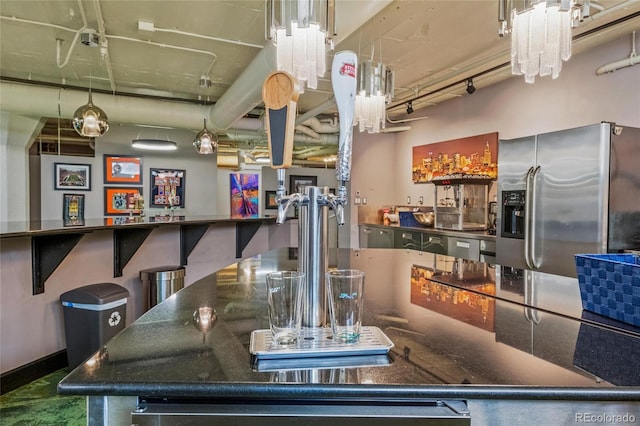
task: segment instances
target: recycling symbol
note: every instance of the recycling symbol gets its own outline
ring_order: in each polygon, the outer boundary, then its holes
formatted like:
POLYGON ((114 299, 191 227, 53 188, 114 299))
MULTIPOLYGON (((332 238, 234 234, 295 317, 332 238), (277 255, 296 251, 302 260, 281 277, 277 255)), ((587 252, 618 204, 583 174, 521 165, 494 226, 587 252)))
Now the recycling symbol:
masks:
POLYGON ((118 311, 114 311, 110 316, 108 320, 108 322, 109 326, 113 327, 117 326, 120 322, 121 320, 121 316, 118 311))

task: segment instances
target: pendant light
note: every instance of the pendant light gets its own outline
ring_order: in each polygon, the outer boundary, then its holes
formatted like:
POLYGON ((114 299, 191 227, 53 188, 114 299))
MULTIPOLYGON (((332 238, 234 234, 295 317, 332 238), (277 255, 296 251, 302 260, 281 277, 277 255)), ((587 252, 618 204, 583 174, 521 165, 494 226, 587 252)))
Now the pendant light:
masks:
POLYGON ((208 155, 213 154, 216 150, 218 146, 218 140, 216 135, 207 129, 206 124, 206 117, 204 120, 204 128, 196 136, 193 144, 196 150, 199 154, 208 155))
MULTIPOLYGON (((108 119, 106 113, 100 108, 94 105, 92 99, 92 93, 91 88, 92 76, 90 71, 89 80, 89 86, 88 103, 78 108, 75 112, 73 117, 72 124, 77 133, 82 136, 94 138, 103 136, 108 131, 109 127, 108 119)), ((83 44, 93 47, 98 45, 95 43, 85 42, 83 39, 83 44)))
POLYGON ((500 0, 499 7, 499 36, 511 33, 511 56, 512 74, 523 75, 527 83, 534 83, 536 75, 543 76, 551 75, 553 79, 558 77, 562 67, 562 62, 568 60, 571 56, 572 40, 572 28, 576 27, 581 20, 583 15, 589 16, 589 2, 581 9, 575 0, 525 0, 523 9, 514 9, 510 11, 507 8, 510 3, 506 0, 500 0))
POLYGON ((318 77, 323 77, 326 70, 326 44, 333 48, 333 43, 332 39, 335 34, 335 1, 325 0, 268 0, 266 18, 266 39, 275 41, 277 56, 277 69, 293 75, 300 84, 300 93, 304 91, 305 85, 312 89, 317 89, 318 77))
POLYGON ((88 103, 80 107, 75 111, 72 122, 74 128, 79 135, 86 137, 101 137, 108 131, 109 127, 108 119, 106 113, 100 108, 94 105, 92 101, 92 94, 90 89, 89 94, 88 103))

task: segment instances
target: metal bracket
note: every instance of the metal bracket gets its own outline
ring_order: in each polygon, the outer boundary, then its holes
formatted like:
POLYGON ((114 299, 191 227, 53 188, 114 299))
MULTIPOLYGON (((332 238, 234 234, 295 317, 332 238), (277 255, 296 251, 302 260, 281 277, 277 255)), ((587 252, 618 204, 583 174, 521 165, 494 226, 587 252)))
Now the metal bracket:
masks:
POLYGON ((187 265, 188 257, 205 233, 209 226, 209 224, 199 224, 195 225, 181 225, 180 230, 180 257, 182 266, 187 265))
POLYGON ((260 222, 246 222, 236 222, 236 258, 242 258, 243 251, 251 240, 260 227, 262 223, 260 222))
POLYGON ((123 276, 123 269, 151 232, 152 232, 153 228, 129 228, 125 229, 114 229, 114 278, 123 276))
POLYGON ((85 233, 73 233, 71 234, 64 234, 41 236, 35 236, 31 238, 32 258, 32 295, 45 293, 44 284, 48 278, 80 240, 85 233))

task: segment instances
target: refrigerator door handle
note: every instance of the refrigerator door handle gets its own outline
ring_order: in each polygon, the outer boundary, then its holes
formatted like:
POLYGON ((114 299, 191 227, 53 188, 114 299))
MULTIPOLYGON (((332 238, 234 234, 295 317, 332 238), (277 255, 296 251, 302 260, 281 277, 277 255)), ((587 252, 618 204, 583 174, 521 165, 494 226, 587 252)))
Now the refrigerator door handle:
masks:
POLYGON ((531 197, 532 205, 531 203, 530 218, 530 251, 529 249, 531 263, 534 269, 539 269, 540 264, 536 262, 536 218, 537 184, 537 176, 541 169, 541 166, 537 166, 531 175, 531 188, 532 192, 531 197))
POLYGON ((531 177, 534 171, 534 167, 530 167, 526 174, 525 181, 525 203, 524 238, 524 256, 526 264, 528 268, 533 269, 533 266, 531 262, 530 248, 531 232, 531 223, 530 223, 532 199, 532 186, 531 177))

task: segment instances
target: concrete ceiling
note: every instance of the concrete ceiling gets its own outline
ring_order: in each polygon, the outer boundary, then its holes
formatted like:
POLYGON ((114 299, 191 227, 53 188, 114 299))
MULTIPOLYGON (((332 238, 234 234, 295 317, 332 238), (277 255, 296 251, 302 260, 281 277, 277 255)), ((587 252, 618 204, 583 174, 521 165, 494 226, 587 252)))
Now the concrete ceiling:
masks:
MULTIPOLYGON (((154 1, 132 0, 0 0, 0 75, 4 81, 37 83, 100 92, 152 97, 161 101, 172 99, 189 102, 204 108, 221 98, 265 45, 265 0, 154 1), (79 39, 83 28, 92 28, 98 33, 102 47, 87 47, 79 39), (139 30, 139 22, 152 24, 155 31, 139 30), (211 87, 202 87, 199 83, 203 75, 211 80, 211 87)), ((466 94, 464 81, 472 76, 477 90, 511 77, 509 62, 510 37, 498 37, 498 0, 394 0, 336 0, 338 34, 334 51, 354 50, 362 61, 373 57, 395 71, 395 97, 388 109, 389 118, 403 118, 407 102, 412 99, 414 111, 466 94)), ((640 0, 600 0, 592 10, 593 15, 574 30, 574 54, 623 36, 640 27, 640 0)), ((306 89, 297 104, 301 113, 326 102, 333 95, 328 71, 316 90, 306 89)), ((258 117, 261 111, 258 105, 247 114, 258 117)), ((331 106, 324 113, 332 114, 336 108, 331 106)), ((255 81, 255 86, 261 88, 263 81, 255 81)), ((329 64, 334 52, 329 52, 329 64)), ((195 126, 185 126, 196 132, 195 126)))

